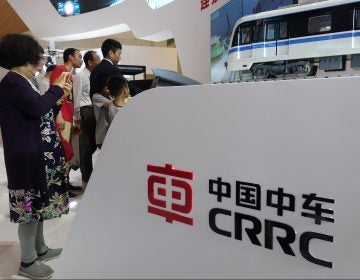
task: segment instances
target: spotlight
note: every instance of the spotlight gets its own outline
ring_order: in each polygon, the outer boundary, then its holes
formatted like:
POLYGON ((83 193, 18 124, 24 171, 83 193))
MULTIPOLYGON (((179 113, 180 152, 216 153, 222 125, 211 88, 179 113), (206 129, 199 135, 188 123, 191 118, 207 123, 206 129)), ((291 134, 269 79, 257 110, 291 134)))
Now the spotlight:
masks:
POLYGON ((75 11, 74 4, 72 1, 67 1, 66 3, 65 1, 64 8, 64 12, 66 16, 69 16, 74 15, 74 9, 75 11))

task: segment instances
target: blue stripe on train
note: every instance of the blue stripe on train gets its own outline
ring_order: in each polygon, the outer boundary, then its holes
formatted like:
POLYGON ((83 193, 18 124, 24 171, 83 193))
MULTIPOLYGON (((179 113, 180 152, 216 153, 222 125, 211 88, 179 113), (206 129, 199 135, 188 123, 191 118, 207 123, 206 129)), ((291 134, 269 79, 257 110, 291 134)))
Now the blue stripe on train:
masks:
MULTIPOLYGON (((305 38, 299 38, 282 41, 278 41, 277 44, 279 46, 284 46, 300 44, 314 42, 333 40, 347 38, 356 37, 360 37, 360 32, 355 32, 351 31, 351 32, 335 34, 324 35, 305 38)), ((250 45, 240 46, 234 47, 229 50, 229 54, 236 52, 247 51, 247 50, 263 48, 269 48, 276 47, 276 42, 274 41, 272 42, 258 43, 250 45)))

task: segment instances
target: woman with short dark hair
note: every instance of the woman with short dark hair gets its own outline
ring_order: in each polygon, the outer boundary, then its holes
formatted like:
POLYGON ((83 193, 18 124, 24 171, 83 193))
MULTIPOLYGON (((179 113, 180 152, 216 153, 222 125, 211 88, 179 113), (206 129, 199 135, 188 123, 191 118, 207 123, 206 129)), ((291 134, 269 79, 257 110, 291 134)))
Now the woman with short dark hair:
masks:
POLYGON ((30 80, 44 61, 43 56, 44 50, 32 36, 20 34, 9 34, 0 39, 0 66, 10 70, 0 82, 0 121, 8 183, 10 207, 10 221, 19 224, 18 232, 21 251, 21 263, 18 274, 35 279, 49 279, 52 275, 54 270, 41 262, 51 259, 60 255, 62 249, 51 249, 46 246, 43 234, 43 220, 59 217, 68 211, 68 194, 61 177, 56 171, 61 171, 61 150, 55 153, 53 149, 49 151, 49 145, 60 148, 60 143, 56 130, 52 131, 51 127, 44 116, 48 115, 53 109, 58 110, 57 102, 70 92, 72 84, 67 81, 70 73, 63 73, 56 82, 44 95, 40 95, 30 80), (49 163, 58 164, 49 168, 49 163))

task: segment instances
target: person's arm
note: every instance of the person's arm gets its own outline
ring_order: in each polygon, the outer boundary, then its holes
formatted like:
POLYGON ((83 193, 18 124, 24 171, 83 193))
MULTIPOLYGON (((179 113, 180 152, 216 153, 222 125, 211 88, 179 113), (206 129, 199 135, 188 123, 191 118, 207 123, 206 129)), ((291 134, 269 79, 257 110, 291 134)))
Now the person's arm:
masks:
POLYGON ((42 79, 39 79, 38 82, 40 94, 42 95, 49 89, 49 85, 45 82, 47 81, 43 81, 42 79))
POLYGON ((97 93, 93 95, 92 99, 94 106, 98 107, 99 108, 103 107, 108 108, 112 102, 111 100, 103 96, 102 94, 97 93))
POLYGON ((44 95, 39 95, 39 93, 33 90, 29 84, 29 86, 22 84, 16 84, 13 90, 14 94, 13 95, 13 99, 14 105, 29 116, 31 117, 38 118, 46 114, 56 103, 63 95, 64 93, 63 89, 59 86, 54 86, 49 89, 44 95))
POLYGON ((11 96, 11 100, 17 108, 22 111, 26 114, 31 117, 38 118, 46 114, 57 102, 61 101, 64 96, 65 98, 72 87, 72 83, 68 79, 70 73, 64 72, 56 80, 54 86, 50 87, 48 91, 43 95, 39 95, 39 93, 33 89, 29 83, 22 78, 15 78, 13 81, 13 85, 11 89, 12 93, 11 96))
MULTIPOLYGON (((72 76, 66 69, 63 65, 59 65, 55 67, 55 68, 52 72, 50 76, 50 86, 52 86, 56 84, 59 78, 64 72, 68 73, 67 75, 68 79, 72 82, 72 76)), ((72 87, 66 94, 67 99, 68 98, 71 98, 72 87)), ((66 100, 65 96, 64 99, 65 100, 66 100)), ((60 107, 62 107, 61 105, 60 107)))
POLYGON ((84 77, 81 75, 76 75, 74 76, 73 77, 73 91, 74 109, 74 118, 75 124, 79 121, 81 120, 80 109, 80 105, 81 97, 83 86, 83 81, 84 77))
POLYGON ((107 114, 106 116, 109 123, 111 124, 116 115, 120 108, 121 107, 117 107, 112 101, 110 105, 106 110, 106 114, 107 114))
POLYGON ((61 73, 66 71, 64 69, 61 65, 57 65, 59 66, 56 66, 54 70, 52 72, 50 76, 50 86, 54 85, 56 80, 61 74, 61 73))
POLYGON ((56 121, 57 127, 61 130, 63 130, 65 127, 65 121, 62 114, 61 109, 56 116, 56 121))
MULTIPOLYGON (((60 111, 61 107, 61 105, 55 104, 52 109, 53 109, 54 116, 56 117, 60 111)), ((62 101, 62 99, 59 100, 62 101)))

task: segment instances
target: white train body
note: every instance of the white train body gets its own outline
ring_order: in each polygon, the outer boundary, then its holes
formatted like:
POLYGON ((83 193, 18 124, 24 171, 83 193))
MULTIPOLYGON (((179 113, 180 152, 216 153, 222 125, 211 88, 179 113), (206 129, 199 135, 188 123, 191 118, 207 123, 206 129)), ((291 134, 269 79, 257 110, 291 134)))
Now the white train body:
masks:
MULTIPOLYGON (((287 65, 291 62, 302 60, 310 61, 315 58, 334 57, 338 58, 360 53, 360 0, 329 0, 326 1, 303 5, 298 5, 244 17, 238 20, 234 28, 229 49, 227 65, 229 71, 254 70, 254 66, 259 65, 279 64, 287 65)), ((340 64, 330 60, 330 66, 323 65, 324 70, 338 70, 340 64)), ((258 69, 260 72, 267 70, 263 67, 258 69)), ((355 61, 354 66, 358 66, 359 61, 355 61)))

